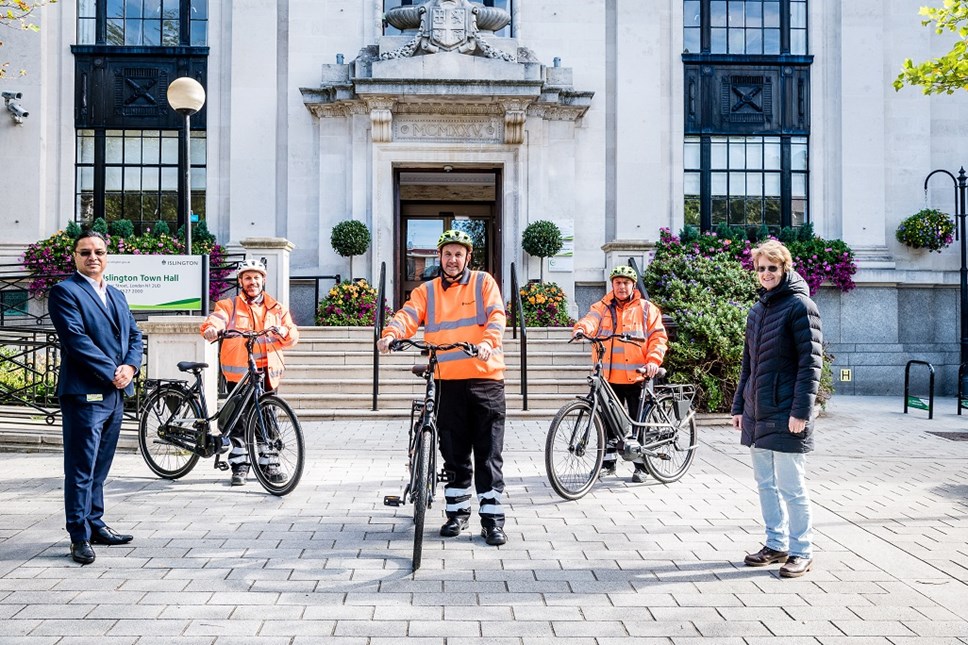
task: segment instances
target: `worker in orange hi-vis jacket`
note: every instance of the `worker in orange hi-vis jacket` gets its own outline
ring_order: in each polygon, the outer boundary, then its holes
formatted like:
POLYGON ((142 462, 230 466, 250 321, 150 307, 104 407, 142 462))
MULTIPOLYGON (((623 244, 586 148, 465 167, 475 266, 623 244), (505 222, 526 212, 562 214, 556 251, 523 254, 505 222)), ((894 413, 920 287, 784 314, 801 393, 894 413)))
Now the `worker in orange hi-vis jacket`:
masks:
MULTIPOLYGON (((274 335, 258 338, 253 351, 256 366, 265 373, 265 387, 267 391, 276 390, 285 370, 281 350, 295 346, 299 338, 299 332, 287 307, 263 291, 267 274, 265 266, 259 260, 247 259, 240 265, 237 275, 241 292, 236 297, 218 300, 215 309, 201 325, 200 332, 206 340, 215 341, 224 330, 259 331, 274 328, 274 335)), ((234 384, 242 380, 248 370, 248 356, 243 337, 225 339, 222 343, 220 357, 221 371, 228 382, 234 384)), ((232 470, 231 486, 244 486, 250 465, 244 441, 243 420, 248 416, 244 413, 234 428, 229 429, 228 435, 231 441, 231 449, 227 460, 232 470)), ((260 457, 260 464, 271 481, 285 481, 285 475, 281 472, 273 454, 263 453, 260 457)))
MULTIPOLYGON (((593 304, 589 312, 574 325, 573 335, 600 336, 626 333, 632 338, 639 339, 640 345, 615 340, 607 341, 603 365, 603 374, 618 397, 626 404, 631 418, 637 420, 645 377, 652 378, 658 371, 666 352, 668 339, 659 307, 643 298, 636 286, 638 275, 631 266, 621 265, 614 268, 610 274, 612 289, 603 299, 593 304)), ((601 472, 604 475, 614 474, 617 457, 616 446, 608 445, 601 472)), ((641 460, 636 460, 632 481, 639 483, 645 481, 647 471, 641 460)))
POLYGON ((488 545, 498 546, 506 543, 505 518, 502 499, 505 488, 503 476, 503 450, 506 409, 504 382, 503 334, 506 324, 506 314, 499 286, 489 273, 469 269, 473 245, 471 237, 463 231, 447 230, 440 236, 437 245, 440 262, 440 276, 415 288, 401 310, 394 315, 376 346, 386 354, 392 341, 411 337, 423 324, 425 341, 435 344, 466 342, 478 345, 478 354, 472 358, 459 349, 440 354, 438 420, 441 452, 445 470, 452 474, 445 488, 447 522, 440 528, 440 536, 457 537, 468 525, 471 513, 472 479, 477 493, 483 538, 488 545))

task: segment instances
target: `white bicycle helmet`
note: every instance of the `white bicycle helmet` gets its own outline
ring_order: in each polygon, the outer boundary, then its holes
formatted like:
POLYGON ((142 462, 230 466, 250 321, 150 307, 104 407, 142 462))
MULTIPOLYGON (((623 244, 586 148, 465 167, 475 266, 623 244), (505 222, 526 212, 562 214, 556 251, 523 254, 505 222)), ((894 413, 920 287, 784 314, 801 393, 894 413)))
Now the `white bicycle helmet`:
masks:
POLYGON ((264 265, 259 260, 253 259, 246 259, 238 266, 237 277, 241 278, 242 275, 247 272, 254 271, 260 273, 263 277, 267 277, 267 271, 264 265))

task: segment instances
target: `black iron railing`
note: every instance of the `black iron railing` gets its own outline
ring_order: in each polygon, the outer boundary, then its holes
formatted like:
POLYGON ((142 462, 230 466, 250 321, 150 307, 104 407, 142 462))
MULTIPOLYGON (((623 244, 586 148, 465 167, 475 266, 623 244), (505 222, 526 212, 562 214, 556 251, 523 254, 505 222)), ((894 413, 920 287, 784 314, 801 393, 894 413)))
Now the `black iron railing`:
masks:
POLYGON ((521 391, 523 403, 522 410, 528 410, 528 381, 527 358, 527 332, 526 323, 523 311, 520 290, 516 270, 515 263, 511 263, 510 269, 512 297, 510 299, 511 307, 512 337, 517 339, 517 331, 520 330, 520 363, 521 391))
MULTIPOLYGON (((60 414, 60 404, 56 395, 61 357, 61 346, 55 330, 49 327, 27 326, 15 327, 9 325, 0 329, 0 405, 11 406, 4 411, 5 415, 30 417, 42 414, 48 424, 53 424, 60 414)), ((145 338, 145 351, 139 376, 135 382, 135 396, 125 400, 125 415, 131 419, 137 419, 137 414, 144 391, 144 382, 148 364, 147 343, 145 338)))
POLYGON ((372 410, 377 412, 378 408, 379 384, 379 352, 376 347, 376 342, 381 338, 383 329, 385 325, 386 295, 386 262, 381 262, 377 293, 376 312, 374 318, 373 372, 372 410))
POLYGON ((341 274, 335 274, 331 275, 302 275, 290 277, 290 283, 307 282, 312 282, 314 291, 313 301, 314 305, 314 321, 318 312, 320 301, 320 296, 321 290, 320 283, 324 280, 332 280, 337 286, 342 282, 341 274))

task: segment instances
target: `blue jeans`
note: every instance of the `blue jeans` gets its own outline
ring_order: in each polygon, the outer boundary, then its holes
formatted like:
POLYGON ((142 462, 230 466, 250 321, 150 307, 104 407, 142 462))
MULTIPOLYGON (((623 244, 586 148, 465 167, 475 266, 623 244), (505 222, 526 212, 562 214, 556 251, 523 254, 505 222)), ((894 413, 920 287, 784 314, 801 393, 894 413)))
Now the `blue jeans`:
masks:
POLYGON ((760 503, 767 536, 766 546, 777 551, 789 551, 790 555, 805 558, 812 558, 812 528, 810 499, 805 483, 805 467, 806 455, 802 453, 786 453, 751 447, 752 465, 758 488, 760 503))

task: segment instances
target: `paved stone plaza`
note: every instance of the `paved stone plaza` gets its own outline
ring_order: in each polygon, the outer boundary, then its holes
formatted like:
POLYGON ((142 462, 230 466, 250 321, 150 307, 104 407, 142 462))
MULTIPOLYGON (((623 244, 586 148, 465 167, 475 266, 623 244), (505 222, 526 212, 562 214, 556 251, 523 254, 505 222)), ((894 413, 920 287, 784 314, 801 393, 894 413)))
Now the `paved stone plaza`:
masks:
POLYGON ((818 449, 808 462, 816 522, 816 567, 804 579, 779 579, 776 567, 755 570, 742 565, 743 555, 760 547, 759 513, 748 456, 730 427, 702 427, 699 457, 685 480, 673 485, 630 484, 628 466, 577 503, 558 499, 545 480, 542 449, 548 420, 513 420, 509 426, 506 461, 509 544, 488 548, 474 530, 449 541, 436 536, 440 510, 432 510, 421 570, 411 576, 412 522, 406 508, 383 507, 382 495, 398 493, 404 476, 403 429, 399 421, 307 423, 308 462, 303 484, 287 498, 268 497, 255 483, 234 489, 204 461, 181 482, 155 479, 136 453, 118 454, 108 487, 108 524, 137 537, 126 547, 96 547, 98 561, 84 568, 71 562, 63 526, 60 453, 0 454, 0 643, 249 643, 426 644, 430 645, 574 643, 604 645, 666 643, 864 643, 968 643, 968 444, 928 433, 968 430, 968 417, 956 417, 952 399, 942 400, 932 422, 922 410, 902 416, 900 398, 838 397, 818 424, 818 449))

